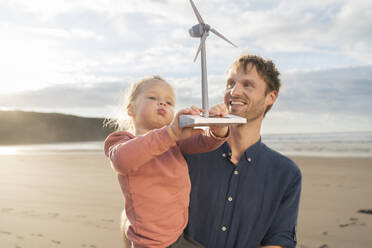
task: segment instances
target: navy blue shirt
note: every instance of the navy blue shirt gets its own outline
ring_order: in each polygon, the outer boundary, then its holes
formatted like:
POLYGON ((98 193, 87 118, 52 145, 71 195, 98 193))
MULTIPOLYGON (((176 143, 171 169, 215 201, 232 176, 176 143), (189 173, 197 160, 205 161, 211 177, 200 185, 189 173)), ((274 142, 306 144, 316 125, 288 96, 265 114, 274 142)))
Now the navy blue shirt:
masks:
POLYGON ((184 232, 207 248, 255 248, 261 246, 274 245, 288 247, 296 247, 296 236, 295 232, 297 220, 301 188, 301 173, 295 163, 288 158, 272 150, 260 141, 245 151, 237 165, 230 162, 231 150, 227 142, 216 150, 208 153, 200 154, 184 155, 188 164, 192 188, 191 191, 189 213, 189 223, 184 232))

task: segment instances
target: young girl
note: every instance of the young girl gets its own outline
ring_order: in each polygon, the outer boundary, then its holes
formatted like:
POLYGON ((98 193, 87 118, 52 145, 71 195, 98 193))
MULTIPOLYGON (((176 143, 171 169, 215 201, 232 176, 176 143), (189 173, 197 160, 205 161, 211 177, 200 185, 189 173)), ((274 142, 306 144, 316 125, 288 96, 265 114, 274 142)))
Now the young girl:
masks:
MULTIPOLYGON (((104 147, 106 156, 110 159, 112 167, 116 172, 125 200, 125 211, 122 226, 124 234, 131 242, 135 248, 150 247, 202 247, 195 242, 183 236, 183 231, 187 224, 190 187, 187 164, 183 157, 182 153, 202 153, 217 149, 226 139, 228 131, 228 126, 212 127, 206 131, 189 128, 179 128, 178 123, 178 115, 187 114, 199 115, 202 111, 196 107, 180 110, 174 118, 174 106, 175 98, 173 89, 166 81, 156 75, 142 80, 134 84, 131 89, 126 107, 127 112, 131 120, 133 134, 125 131, 118 131, 111 134, 107 137, 104 147)), ((209 111, 215 115, 225 115, 226 111, 217 105, 209 111)))

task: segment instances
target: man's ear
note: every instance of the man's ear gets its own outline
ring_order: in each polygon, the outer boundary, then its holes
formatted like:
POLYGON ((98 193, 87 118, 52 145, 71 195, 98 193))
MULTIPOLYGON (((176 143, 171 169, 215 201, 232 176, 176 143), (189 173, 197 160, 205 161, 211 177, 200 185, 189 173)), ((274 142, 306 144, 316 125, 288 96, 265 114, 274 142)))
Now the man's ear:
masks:
POLYGON ((128 116, 133 117, 135 114, 134 107, 132 103, 131 103, 127 105, 127 110, 128 116))
POLYGON ((278 91, 274 90, 271 91, 267 94, 265 99, 266 105, 267 106, 272 106, 275 102, 277 98, 278 94, 278 91))

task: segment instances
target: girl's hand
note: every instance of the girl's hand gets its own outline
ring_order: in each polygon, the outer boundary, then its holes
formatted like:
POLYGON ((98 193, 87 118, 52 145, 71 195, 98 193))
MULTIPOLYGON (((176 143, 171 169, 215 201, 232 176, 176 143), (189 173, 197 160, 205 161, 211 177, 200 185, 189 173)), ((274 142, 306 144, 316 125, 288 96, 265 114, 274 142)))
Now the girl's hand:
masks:
MULTIPOLYGON (((223 117, 227 115, 228 114, 228 110, 225 104, 222 103, 214 106, 209 110, 209 114, 212 115, 219 117, 223 117)), ((228 134, 228 126, 226 125, 227 126, 217 125, 219 126, 214 125, 209 127, 211 128, 210 129, 213 134, 218 137, 226 137, 228 134)))
POLYGON ((179 125, 179 116, 187 114, 192 115, 199 115, 203 112, 202 109, 192 106, 192 107, 180 110, 175 116, 172 122, 167 128, 167 130, 172 139, 175 141, 181 140, 192 136, 195 135, 204 133, 205 132, 201 129, 195 129, 192 127, 188 127, 180 128, 179 125))

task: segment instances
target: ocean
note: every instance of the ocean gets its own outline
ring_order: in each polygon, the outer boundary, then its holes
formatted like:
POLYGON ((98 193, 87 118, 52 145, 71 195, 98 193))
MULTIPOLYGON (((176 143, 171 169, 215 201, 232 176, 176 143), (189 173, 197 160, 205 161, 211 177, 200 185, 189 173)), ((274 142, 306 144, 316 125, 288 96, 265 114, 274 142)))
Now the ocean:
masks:
POLYGON ((297 134, 274 134, 262 135, 262 141, 267 145, 275 150, 287 155, 314 156, 326 156, 337 157, 341 156, 348 157, 372 157, 372 132, 347 132, 343 133, 319 133, 297 134))
MULTIPOLYGON (((348 132, 344 133, 317 133, 295 134, 262 134, 262 141, 271 148, 286 155, 309 156, 348 157, 372 157, 372 132, 348 132)), ((0 155, 34 154, 52 154, 64 152, 64 153, 69 152, 75 153, 80 152, 103 152, 103 141, 96 141, 92 142, 83 142, 61 143, 48 144, 26 145, 0 146, 0 155)))

